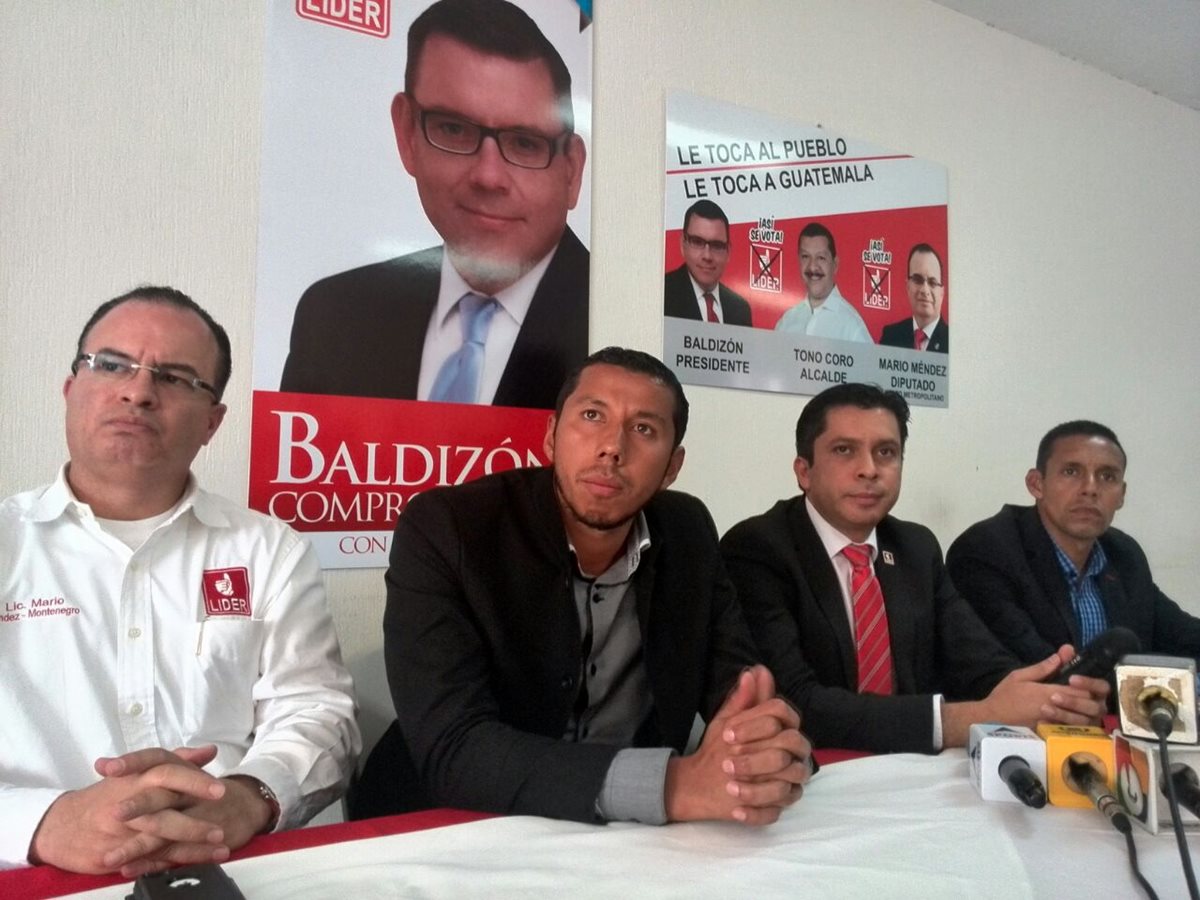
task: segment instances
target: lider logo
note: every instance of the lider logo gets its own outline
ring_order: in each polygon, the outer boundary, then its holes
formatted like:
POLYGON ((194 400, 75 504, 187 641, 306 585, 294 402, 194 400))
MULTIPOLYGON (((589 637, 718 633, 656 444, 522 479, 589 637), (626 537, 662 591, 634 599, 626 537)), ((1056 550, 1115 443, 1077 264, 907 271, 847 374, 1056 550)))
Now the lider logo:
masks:
POLYGON ((315 21, 387 39, 390 32, 390 0, 296 0, 296 12, 301 17, 315 21))
POLYGON ((247 569, 243 567, 211 570, 205 570, 202 574, 202 588, 204 596, 206 613, 210 616, 251 616, 251 603, 247 569))

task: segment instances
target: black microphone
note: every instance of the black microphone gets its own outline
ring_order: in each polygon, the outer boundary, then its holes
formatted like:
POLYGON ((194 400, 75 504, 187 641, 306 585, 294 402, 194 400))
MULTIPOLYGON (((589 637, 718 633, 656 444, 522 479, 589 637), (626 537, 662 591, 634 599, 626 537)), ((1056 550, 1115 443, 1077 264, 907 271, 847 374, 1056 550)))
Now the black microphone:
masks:
POLYGON ((1114 627, 1098 635, 1081 653, 1065 664, 1053 675, 1043 680, 1046 684, 1068 685, 1070 676, 1075 674, 1099 678, 1107 677, 1121 658, 1128 654, 1140 652, 1140 641, 1132 631, 1123 627, 1114 627))
POLYGON ((1103 777, 1093 764, 1080 754, 1072 754, 1067 760, 1069 774, 1083 794, 1089 797, 1098 811, 1104 814, 1115 829, 1124 834, 1130 834, 1132 830, 1131 822, 1121 808, 1119 801, 1108 789, 1103 777))
POLYGON ((1045 806, 1047 799, 1046 790, 1041 780, 1023 757, 1012 755, 1002 760, 998 767, 998 773, 1012 794, 1026 806, 1039 809, 1045 806))
POLYGON ((1181 763, 1174 763, 1171 768, 1171 778, 1179 804, 1185 808, 1200 819, 1200 777, 1193 768, 1181 763))

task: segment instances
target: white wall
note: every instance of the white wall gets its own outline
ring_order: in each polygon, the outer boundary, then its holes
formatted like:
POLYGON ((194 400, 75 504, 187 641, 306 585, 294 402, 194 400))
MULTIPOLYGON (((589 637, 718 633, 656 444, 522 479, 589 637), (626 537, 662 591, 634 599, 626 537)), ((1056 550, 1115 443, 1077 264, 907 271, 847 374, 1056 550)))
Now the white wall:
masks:
MULTIPOLYGON (((950 171, 950 283, 955 329, 950 410, 916 409, 899 515, 928 523, 944 542, 1006 501, 1024 501, 1023 476, 1042 432, 1067 418, 1094 417, 1116 428, 1131 456, 1129 499, 1117 522, 1142 540, 1161 586, 1198 614, 1197 479, 1189 461, 1200 446, 1195 386, 1200 368, 1191 346, 1200 326, 1196 300, 1200 241, 1200 114, 922 0, 596 1, 592 347, 618 343, 661 351, 663 105, 666 91, 687 89, 942 162, 950 171)), ((205 485, 236 498, 246 493, 264 7, 243 1, 77 0, 67 3, 0 3, 0 398, 5 436, 0 448, 0 495, 48 480, 64 456, 59 393, 79 327, 96 304, 140 282, 170 283, 190 293, 230 329, 235 351, 230 416, 196 467, 205 485)), ((721 530, 792 492, 790 443, 802 399, 692 387, 693 423, 680 487, 706 498, 721 530)), ((382 571, 330 572, 327 581, 344 649, 362 694, 369 741, 391 715, 381 663, 382 571)))

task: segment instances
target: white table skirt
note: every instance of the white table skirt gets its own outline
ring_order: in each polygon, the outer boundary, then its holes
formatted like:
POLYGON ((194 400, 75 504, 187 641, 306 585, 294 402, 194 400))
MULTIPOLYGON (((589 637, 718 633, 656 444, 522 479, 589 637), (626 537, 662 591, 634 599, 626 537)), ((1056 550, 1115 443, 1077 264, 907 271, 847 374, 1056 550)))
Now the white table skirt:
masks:
MULTIPOLYGON (((900 755, 869 757, 826 766, 806 789, 805 796, 773 826, 757 829, 724 823, 681 824, 659 827, 621 824, 590 826, 530 817, 509 817, 246 859, 225 866, 249 900, 492 897, 682 898, 781 897, 830 898, 1085 898, 1142 896, 1128 868, 1124 840, 1096 811, 1047 807, 1039 811, 1012 804, 981 801, 969 782, 964 751, 949 751, 938 756, 900 755)), ((1134 828, 1142 869, 1162 899, 1187 896, 1173 836, 1150 835, 1134 828)), ((125 898, 128 884, 74 895, 89 898, 125 898)), ((1195 854, 1200 843, 1194 833, 1188 837, 1195 854)))

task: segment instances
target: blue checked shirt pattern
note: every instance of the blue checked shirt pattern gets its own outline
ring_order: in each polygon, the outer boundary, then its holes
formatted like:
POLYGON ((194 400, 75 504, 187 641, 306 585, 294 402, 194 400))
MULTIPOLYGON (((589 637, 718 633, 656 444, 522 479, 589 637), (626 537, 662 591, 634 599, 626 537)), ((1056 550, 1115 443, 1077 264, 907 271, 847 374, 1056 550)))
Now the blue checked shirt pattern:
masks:
POLYGON ((1054 549, 1061 570, 1067 582, 1072 606, 1080 629, 1081 643, 1086 646, 1108 627, 1106 615, 1099 587, 1099 577, 1109 563, 1100 542, 1096 542, 1088 558, 1084 572, 1080 575, 1071 559, 1054 543, 1054 549))

